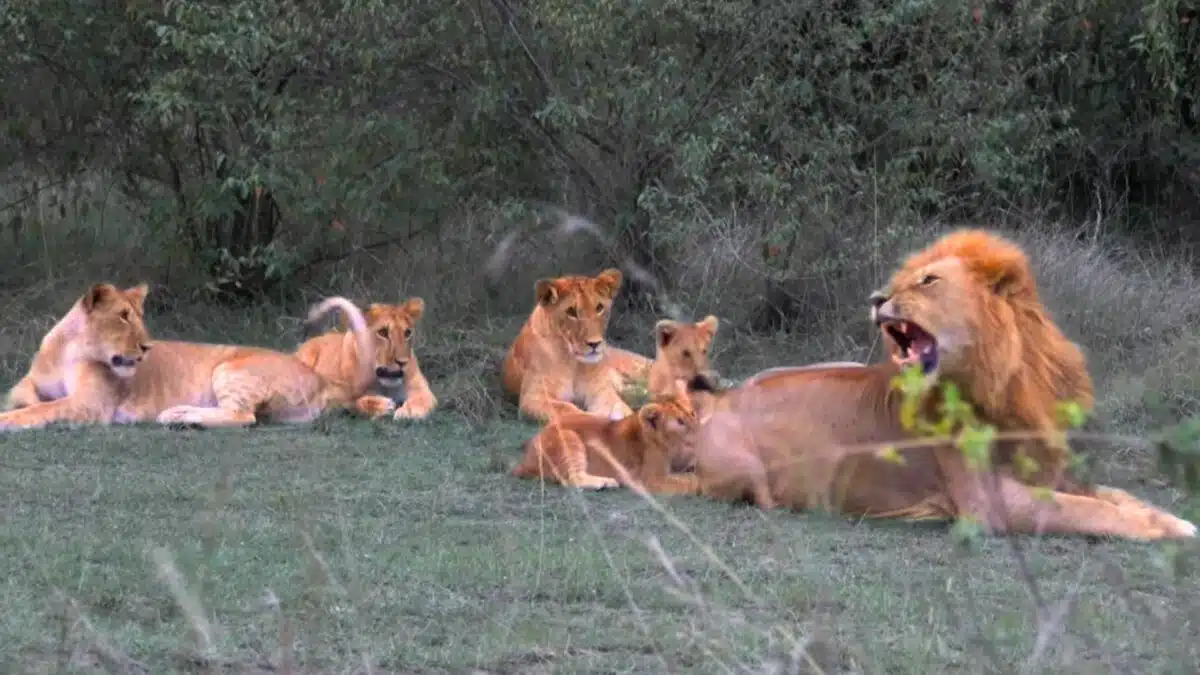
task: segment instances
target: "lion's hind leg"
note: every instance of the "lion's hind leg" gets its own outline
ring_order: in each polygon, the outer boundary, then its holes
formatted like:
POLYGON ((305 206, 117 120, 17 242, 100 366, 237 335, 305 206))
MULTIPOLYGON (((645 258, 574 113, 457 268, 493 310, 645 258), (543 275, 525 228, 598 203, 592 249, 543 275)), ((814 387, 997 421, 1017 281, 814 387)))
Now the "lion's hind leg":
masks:
POLYGON ((552 424, 544 428, 532 442, 529 451, 519 470, 513 472, 518 475, 546 477, 548 471, 561 484, 587 490, 599 490, 619 487, 619 483, 615 478, 593 475, 587 472, 587 452, 584 442, 577 433, 556 424, 552 424))
MULTIPOLYGON (((235 362, 220 365, 214 370, 211 382, 216 406, 177 405, 162 411, 157 418, 158 423, 192 425, 207 428, 231 428, 251 426, 257 422, 256 411, 270 402, 272 398, 267 379, 243 369, 235 362)), ((290 417, 313 417, 301 414, 290 417)))
POLYGON ((985 494, 981 476, 975 476, 971 487, 964 490, 962 485, 955 490, 954 500, 965 514, 975 517, 989 530, 998 534, 1015 533, 1081 534, 1117 537, 1143 541, 1194 537, 1197 532, 1196 525, 1157 509, 1115 504, 1105 499, 1053 491, 1039 492, 1006 475, 997 475, 995 483, 997 488, 992 496, 985 494))

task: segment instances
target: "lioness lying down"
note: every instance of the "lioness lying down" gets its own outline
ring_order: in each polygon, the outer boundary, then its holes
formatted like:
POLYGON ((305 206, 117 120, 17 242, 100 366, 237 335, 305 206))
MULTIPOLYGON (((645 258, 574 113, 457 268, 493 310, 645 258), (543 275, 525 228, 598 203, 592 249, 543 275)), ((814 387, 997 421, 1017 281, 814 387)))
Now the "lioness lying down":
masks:
MULTIPOLYGON (((871 296, 871 314, 886 343, 892 360, 868 366, 817 367, 760 373, 736 388, 717 393, 712 416, 695 436, 696 470, 702 495, 724 500, 749 500, 761 507, 826 508, 848 515, 876 518, 933 519, 975 518, 989 533, 1078 533, 1146 540, 1195 536, 1197 527, 1115 488, 1082 488, 1067 477, 1066 458, 1059 445, 1033 441, 1002 443, 992 452, 992 471, 970 471, 960 450, 947 443, 918 444, 897 420, 902 395, 890 385, 903 366, 917 364, 929 381, 952 381, 981 418, 1004 432, 1057 430, 1055 403, 1066 398, 1090 409, 1093 390, 1082 353, 1062 335, 1041 305, 1032 273, 1019 247, 986 231, 961 229, 909 257, 884 288, 871 296), (1040 468, 1031 475, 1015 470, 1014 456, 1018 445, 1040 468), (881 445, 896 443, 895 457, 879 453, 881 445), (1031 486, 1048 488, 1041 496, 1031 486)), ((928 393, 925 410, 936 412, 937 396, 928 393)))
MULTIPOLYGON (((55 422, 108 424, 152 421, 210 426, 247 426, 259 419, 290 422, 308 421, 329 407, 355 407, 355 394, 369 386, 375 378, 373 362, 363 359, 352 383, 323 378, 292 355, 264 348, 171 341, 152 342, 143 322, 143 305, 148 289, 145 284, 122 290, 108 284, 96 284, 80 297, 66 315, 45 335, 26 375, 8 392, 8 411, 0 414, 0 430, 31 429, 55 422)), ((363 354, 373 351, 373 339, 360 309, 342 297, 327 298, 311 310, 310 322, 335 308, 345 312, 363 354)), ((380 396, 379 406, 391 406, 391 401, 380 396)))

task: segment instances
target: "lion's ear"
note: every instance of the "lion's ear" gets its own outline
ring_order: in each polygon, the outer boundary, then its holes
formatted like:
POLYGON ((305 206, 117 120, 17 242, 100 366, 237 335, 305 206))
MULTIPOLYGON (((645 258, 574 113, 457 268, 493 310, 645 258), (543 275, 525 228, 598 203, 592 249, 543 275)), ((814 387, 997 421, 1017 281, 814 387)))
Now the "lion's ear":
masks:
POLYGON ((638 412, 639 417, 643 423, 645 425, 652 430, 658 430, 663 420, 663 413, 659 405, 655 403, 647 403, 640 408, 638 412))
POLYGON ((544 306, 549 306, 555 303, 559 296, 559 290, 555 279, 540 279, 535 284, 535 297, 537 302, 544 306))
POLYGON ((654 333, 657 347, 666 348, 677 334, 677 325, 674 321, 667 319, 662 319, 655 324, 654 329, 654 333))
POLYGON ((124 294, 126 298, 136 309, 140 313, 144 313, 144 302, 148 294, 149 289, 148 284, 144 282, 133 287, 124 290, 124 294))
POLYGON ((623 276, 620 270, 613 268, 603 270, 595 279, 597 290, 603 294, 610 298, 614 297, 622 284, 623 276))
POLYGON ((409 315, 411 319, 415 322, 420 319, 426 305, 421 297, 411 297, 404 303, 403 308, 405 312, 409 315))
POLYGON ((97 283, 92 286, 80 299, 84 311, 89 313, 95 309, 95 307, 103 303, 113 297, 120 294, 117 288, 111 284, 105 283, 97 283))
POLYGON ((709 315, 696 324, 706 335, 710 340, 719 327, 719 319, 713 315, 709 315))

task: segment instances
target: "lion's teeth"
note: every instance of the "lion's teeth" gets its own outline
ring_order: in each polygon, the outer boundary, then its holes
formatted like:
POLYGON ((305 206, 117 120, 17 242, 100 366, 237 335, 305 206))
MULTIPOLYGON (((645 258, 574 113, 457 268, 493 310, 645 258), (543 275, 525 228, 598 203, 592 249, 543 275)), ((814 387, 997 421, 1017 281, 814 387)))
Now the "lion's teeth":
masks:
POLYGON ((908 323, 902 320, 899 324, 899 331, 906 334, 908 331, 908 323))

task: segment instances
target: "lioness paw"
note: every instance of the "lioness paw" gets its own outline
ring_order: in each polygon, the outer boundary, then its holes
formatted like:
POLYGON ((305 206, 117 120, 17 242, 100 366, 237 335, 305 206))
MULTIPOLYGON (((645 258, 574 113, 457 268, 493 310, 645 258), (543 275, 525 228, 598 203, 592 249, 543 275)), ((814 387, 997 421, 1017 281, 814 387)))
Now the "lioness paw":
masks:
POLYGON ((619 482, 615 479, 607 477, 595 476, 588 476, 579 480, 575 485, 581 489, 588 490, 599 490, 610 489, 619 487, 619 482))
POLYGON ((395 411, 394 419, 409 419, 418 420, 423 419, 429 415, 432 410, 432 406, 419 404, 415 404, 411 401, 406 403, 395 411))
POLYGON ((368 417, 373 418, 379 417, 389 413, 396 407, 393 400, 385 396, 371 395, 360 397, 356 402, 356 407, 360 413, 368 417))

